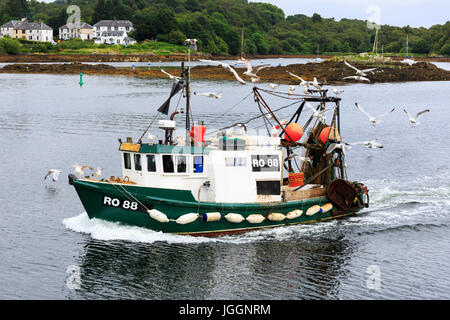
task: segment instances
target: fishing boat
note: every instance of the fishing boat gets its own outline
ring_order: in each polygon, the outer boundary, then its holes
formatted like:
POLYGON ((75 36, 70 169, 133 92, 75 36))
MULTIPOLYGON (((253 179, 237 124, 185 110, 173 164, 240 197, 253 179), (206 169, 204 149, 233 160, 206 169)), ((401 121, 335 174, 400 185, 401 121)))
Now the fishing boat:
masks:
POLYGON ((164 139, 159 139, 147 132, 153 121, 136 142, 130 136, 123 141, 119 139, 119 152, 122 170, 121 175, 105 179, 69 174, 69 183, 73 185, 89 217, 146 228, 159 232, 199 236, 217 236, 254 230, 326 221, 356 214, 362 209, 369 206, 369 194, 365 184, 348 180, 346 170, 344 149, 336 146, 342 146, 340 112, 340 97, 327 95, 327 89, 311 90, 309 95, 294 95, 261 88, 255 84, 251 92, 255 101, 257 116, 243 120, 207 134, 208 128, 202 123, 192 123, 190 100, 190 69, 182 63, 180 76, 173 84, 169 98, 158 110, 158 114, 166 118, 158 121, 158 130, 164 133, 164 139), (186 106, 169 114, 170 99, 179 92, 186 100, 186 106), (267 134, 252 134, 248 128, 257 118, 267 124, 267 134), (274 109, 268 106, 266 95, 287 99, 289 105, 274 109), (301 115, 310 113, 304 105, 317 103, 316 111, 302 126, 298 123, 301 115), (293 109, 289 120, 281 121, 277 116, 278 111, 293 109), (186 131, 186 136, 175 136, 178 117, 186 131), (327 124, 324 116, 325 112, 332 112, 332 120, 327 124), (300 159, 308 159, 299 164, 300 159))

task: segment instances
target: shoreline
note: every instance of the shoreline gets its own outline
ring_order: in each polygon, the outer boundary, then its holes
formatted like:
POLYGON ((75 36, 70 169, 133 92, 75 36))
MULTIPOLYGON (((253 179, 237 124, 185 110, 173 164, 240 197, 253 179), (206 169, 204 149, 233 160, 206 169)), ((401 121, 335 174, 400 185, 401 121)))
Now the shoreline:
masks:
MULTIPOLYGON (((85 62, 95 62, 99 63, 106 62, 180 62, 186 60, 186 54, 178 54, 165 55, 143 54, 130 54, 126 55, 118 54, 92 54, 88 55, 64 54, 30 54, 8 55, 0 55, 0 63, 39 63, 62 62, 76 62, 80 63, 85 62)), ((252 60, 261 59, 313 59, 318 55, 311 54, 309 55, 248 55, 245 57, 252 60)), ((210 54, 193 54, 190 59, 235 60, 239 59, 239 56, 213 56, 210 54)), ((415 57, 415 61, 442 62, 450 62, 450 57, 415 57)), ((329 59, 334 57, 329 55, 320 55, 319 57, 323 59, 329 59)), ((402 60, 403 57, 389 56, 395 61, 402 60)))
MULTIPOLYGON (((261 82, 271 82, 281 84, 296 85, 299 81, 289 75, 287 71, 299 75, 307 81, 312 81, 315 76, 324 85, 336 84, 341 85, 359 82, 355 80, 342 80, 346 77, 355 75, 354 70, 346 66, 343 62, 330 60, 320 63, 294 64, 286 66, 274 66, 262 69, 258 74, 261 82)), ((72 74, 122 76, 157 78, 168 78, 161 71, 159 67, 138 67, 134 70, 130 67, 116 67, 104 64, 92 64, 73 63, 53 64, 13 64, 7 65, 0 69, 0 73, 37 74, 72 74)), ((370 83, 402 82, 411 81, 450 81, 450 71, 441 69, 433 64, 424 62, 417 62, 411 66, 396 61, 388 63, 360 62, 353 65, 359 69, 378 68, 368 76, 370 83)), ((192 79, 211 80, 225 80, 236 81, 232 73, 225 70, 221 67, 208 65, 191 67, 191 75, 192 79)), ((247 68, 234 68, 247 83, 251 85, 250 78, 242 74, 247 68)), ((176 76, 180 67, 165 67, 164 69, 176 76)))

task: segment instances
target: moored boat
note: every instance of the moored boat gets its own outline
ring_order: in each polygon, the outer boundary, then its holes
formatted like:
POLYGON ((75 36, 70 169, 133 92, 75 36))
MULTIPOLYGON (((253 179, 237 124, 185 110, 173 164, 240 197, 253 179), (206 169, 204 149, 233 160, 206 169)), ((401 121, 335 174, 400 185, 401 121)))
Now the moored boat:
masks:
POLYGON ((247 130, 248 120, 217 130, 216 136, 206 136, 206 127, 200 123, 192 125, 190 115, 189 69, 182 66, 181 76, 174 84, 169 98, 158 111, 168 116, 171 97, 182 90, 186 98, 185 122, 186 137, 174 137, 176 118, 181 112, 173 112, 169 119, 159 121, 158 126, 164 133, 164 140, 156 140, 149 134, 147 143, 143 141, 146 131, 135 143, 131 137, 124 142, 119 139, 122 169, 122 176, 105 179, 69 175, 69 183, 73 185, 89 217, 107 220, 169 233, 210 236, 322 221, 353 215, 369 204, 367 188, 361 183, 349 181, 345 169, 343 148, 335 148, 329 153, 329 146, 341 143, 339 97, 327 97, 327 90, 310 90, 314 95, 294 96, 289 94, 289 99, 295 99, 296 110, 289 121, 282 123, 263 98, 264 93, 283 97, 281 93, 253 87, 253 95, 261 114, 258 118, 273 126, 264 135, 250 134, 247 130), (302 127, 297 123, 306 104, 318 102, 316 111, 302 127), (332 122, 327 126, 324 117, 317 116, 325 113, 327 103, 334 104, 332 122), (303 156, 297 155, 296 150, 303 150, 303 156), (297 159, 303 159, 302 165, 298 166, 297 159))

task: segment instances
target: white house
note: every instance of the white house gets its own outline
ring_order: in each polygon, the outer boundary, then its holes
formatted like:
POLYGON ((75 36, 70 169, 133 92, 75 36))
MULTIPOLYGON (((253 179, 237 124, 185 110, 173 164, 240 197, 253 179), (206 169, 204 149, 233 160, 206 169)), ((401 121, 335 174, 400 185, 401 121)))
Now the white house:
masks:
POLYGON ((12 20, 5 24, 0 27, 0 31, 3 36, 7 35, 12 38, 27 40, 32 41, 49 42, 53 42, 53 29, 41 22, 29 22, 25 17, 20 21, 16 20, 12 20))
POLYGON ((81 23, 67 24, 59 28, 59 39, 63 40, 76 39, 80 39, 84 41, 88 40, 92 40, 94 38, 93 33, 94 27, 86 23, 82 22, 81 23))
POLYGON ((96 37, 94 40, 95 44, 100 44, 119 45, 123 45, 127 46, 128 45, 135 44, 136 42, 137 41, 132 38, 128 37, 127 33, 124 31, 105 31, 100 33, 100 36, 96 37))
POLYGON ((102 32, 111 31, 123 31, 127 33, 132 31, 134 30, 132 21, 127 20, 102 20, 93 25, 94 31, 94 37, 100 37, 102 32))

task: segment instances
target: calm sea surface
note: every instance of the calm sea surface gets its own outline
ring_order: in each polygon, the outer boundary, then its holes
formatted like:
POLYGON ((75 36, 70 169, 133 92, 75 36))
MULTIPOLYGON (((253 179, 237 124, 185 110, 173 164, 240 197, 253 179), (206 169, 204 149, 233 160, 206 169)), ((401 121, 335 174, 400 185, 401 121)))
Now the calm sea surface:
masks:
MULTIPOLYGON (((389 84, 355 84, 342 87, 342 134, 345 141, 354 142, 377 138, 386 148, 373 150, 354 146, 347 156, 349 179, 363 182, 369 186, 371 205, 358 216, 341 220, 310 225, 294 226, 212 239, 162 234, 143 229, 88 219, 73 187, 68 185, 67 176, 75 163, 104 167, 104 177, 121 174, 117 138, 132 137, 136 140, 155 115, 155 111, 168 96, 171 84, 170 80, 98 76, 84 76, 85 85, 80 89, 77 76, 0 74, 0 178, 0 299, 349 299, 450 299, 450 129, 450 82, 416 82, 389 84), (396 107, 375 129, 353 105, 356 101, 376 116, 396 107), (413 114, 428 107, 432 111, 421 117, 418 128, 411 128, 403 111, 405 107, 413 114), (64 172, 56 183, 43 179, 49 168, 59 168, 64 172), (79 289, 73 287, 73 271, 80 274, 79 289)), ((232 82, 203 82, 194 82, 192 90, 199 92, 223 92, 220 100, 192 96, 194 119, 205 121, 209 131, 259 114, 251 96, 251 87, 232 82)), ((268 98, 274 109, 287 105, 291 101, 268 98)), ((282 119, 295 110, 294 106, 281 111, 282 119)), ((264 128, 260 122, 250 123, 253 128, 264 128)), ((173 98, 172 109, 176 107, 178 100, 173 98)), ((281 86, 280 90, 287 92, 288 86, 281 86)), ((303 124, 308 113, 300 118, 303 124)))

